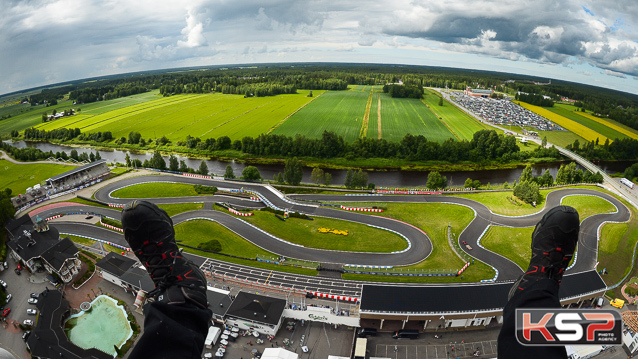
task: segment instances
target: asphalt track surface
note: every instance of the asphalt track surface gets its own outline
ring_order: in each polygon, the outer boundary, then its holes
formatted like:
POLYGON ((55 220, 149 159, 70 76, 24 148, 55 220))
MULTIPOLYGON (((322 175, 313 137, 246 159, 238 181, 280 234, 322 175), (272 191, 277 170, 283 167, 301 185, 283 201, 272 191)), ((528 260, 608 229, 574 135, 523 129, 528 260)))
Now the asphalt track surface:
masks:
MULTIPOLYGON (((315 203, 307 204, 296 200, 327 202, 358 202, 445 203, 470 207, 475 213, 475 219, 463 230, 458 239, 459 243, 465 241, 473 247, 470 251, 461 246, 469 255, 488 264, 498 271, 496 281, 507 281, 516 279, 524 271, 513 262, 499 254, 486 250, 477 244, 489 225, 516 227, 530 227, 535 225, 548 210, 560 204, 563 197, 574 195, 590 195, 605 199, 616 207, 616 212, 591 216, 581 222, 579 246, 576 263, 567 273, 575 274, 593 269, 597 261, 598 228, 605 222, 627 222, 630 218, 630 211, 614 197, 602 192, 586 189, 562 189, 553 191, 547 196, 544 208, 535 214, 513 217, 492 213, 485 205, 469 199, 442 195, 438 196, 396 195, 374 196, 312 195, 295 195, 293 201, 267 185, 233 181, 215 180, 172 175, 154 175, 129 178, 105 186, 95 193, 96 200, 113 204, 125 204, 132 200, 111 197, 111 193, 123 187, 150 182, 168 182, 216 186, 221 189, 253 191, 277 207, 308 214, 345 220, 381 227, 399 233, 410 241, 409 249, 396 253, 362 253, 322 250, 303 247, 281 240, 277 240, 229 213, 211 210, 213 202, 227 202, 239 207, 260 208, 263 204, 228 196, 205 196, 146 199, 157 204, 203 202, 205 209, 178 214, 172 218, 175 224, 197 218, 216 221, 255 244, 271 252, 288 257, 327 263, 400 266, 416 263, 428 257, 432 250, 432 244, 426 233, 407 223, 373 215, 348 212, 319 206, 315 203)), ((199 265, 212 268, 216 275, 249 279, 274 286, 314 291, 323 291, 338 295, 358 295, 364 282, 359 282, 285 274, 227 263, 193 255, 188 255, 199 265)), ((127 246, 122 234, 93 225, 61 221, 55 225, 61 233, 78 235, 100 239, 127 246)), ((40 215, 45 218, 59 214, 78 213, 92 213, 120 220, 120 210, 77 205, 44 210, 40 215)))

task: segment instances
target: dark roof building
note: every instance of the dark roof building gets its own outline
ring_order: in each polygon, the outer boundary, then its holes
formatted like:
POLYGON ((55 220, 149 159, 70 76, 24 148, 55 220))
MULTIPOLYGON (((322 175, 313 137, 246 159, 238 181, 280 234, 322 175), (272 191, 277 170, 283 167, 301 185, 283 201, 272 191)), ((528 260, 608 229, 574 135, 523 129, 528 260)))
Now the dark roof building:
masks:
POLYGON ((207 299, 209 303, 209 308, 212 310, 213 314, 212 320, 222 323, 229 308, 233 301, 230 295, 230 291, 209 286, 208 285, 207 292, 207 299))
POLYGON ((71 281, 72 277, 80 271, 81 263, 78 257, 79 251, 75 245, 68 237, 60 239, 58 230, 55 227, 47 225, 45 221, 38 217, 35 224, 31 222, 31 218, 25 215, 8 223, 6 227, 9 234, 7 244, 11 251, 11 254, 16 260, 21 261, 32 271, 36 271, 40 268, 44 269, 50 273, 55 273, 65 282, 71 281))
POLYGON ((70 316, 70 309, 69 302, 63 298, 61 292, 54 290, 46 290, 41 294, 36 306, 39 311, 38 319, 26 343, 33 358, 77 358, 100 359, 111 359, 114 357, 96 349, 83 349, 70 342, 64 332, 63 327, 64 321, 70 316))
POLYGON ((155 286, 147 271, 140 265, 138 261, 122 255, 118 253, 111 252, 96 263, 96 265, 102 278, 119 286, 126 290, 136 294, 141 290, 146 293, 150 292, 155 286))
POLYGON ((227 325, 239 327, 241 329, 251 329, 263 334, 270 335, 275 335, 281 324, 283 311, 286 305, 286 300, 258 295, 244 292, 239 292, 227 311, 226 316, 227 325))

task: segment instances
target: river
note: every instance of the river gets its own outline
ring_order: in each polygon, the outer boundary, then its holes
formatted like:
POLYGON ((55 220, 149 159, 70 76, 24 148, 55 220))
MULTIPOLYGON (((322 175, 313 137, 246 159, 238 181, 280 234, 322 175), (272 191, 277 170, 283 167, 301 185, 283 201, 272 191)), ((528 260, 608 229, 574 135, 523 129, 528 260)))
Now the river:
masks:
MULTIPOLYGON (((511 183, 519 178, 524 166, 518 168, 490 170, 470 171, 440 172, 447 177, 449 186, 462 186, 468 177, 477 180, 484 184, 490 183, 494 184, 507 182, 511 183)), ((370 171, 369 176, 369 181, 377 186, 392 187, 422 187, 426 184, 428 172, 412 171, 370 171)), ((72 147, 48 143, 17 141, 19 142, 4 141, 19 148, 30 147, 37 148, 43 151, 59 152, 64 151, 68 154, 74 149, 79 153, 96 151, 92 148, 72 147)), ((241 172, 247 164, 214 160, 206 160, 210 172, 217 175, 223 175, 227 165, 231 165, 237 177, 241 176, 241 172)), ((621 172, 636 161, 600 161, 599 166, 608 173, 621 172)), ((119 162, 124 163, 127 151, 105 149, 99 151, 102 158, 110 162, 119 162)), ((265 179, 272 179, 278 173, 284 170, 284 165, 255 165, 265 179)), ((560 165, 559 163, 545 163, 533 165, 533 176, 541 176, 548 168, 551 174, 555 177, 560 165)), ((342 185, 345 181, 346 170, 331 170, 325 170, 332 175, 332 184, 342 185)), ((175 155, 180 160, 184 160, 188 166, 195 169, 199 168, 201 160, 175 155)), ((151 158, 152 153, 138 153, 128 152, 131 158, 143 161, 151 158)), ((305 167, 302 182, 311 183, 310 179, 312 168, 305 167)), ((164 157, 168 165, 168 156, 164 157)))

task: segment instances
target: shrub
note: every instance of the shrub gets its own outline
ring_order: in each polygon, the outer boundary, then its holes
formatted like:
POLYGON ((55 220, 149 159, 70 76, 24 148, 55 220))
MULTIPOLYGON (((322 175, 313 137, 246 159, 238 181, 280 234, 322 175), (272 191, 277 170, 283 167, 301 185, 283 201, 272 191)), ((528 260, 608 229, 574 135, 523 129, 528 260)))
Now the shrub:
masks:
POLYGON ((215 252, 220 252, 222 249, 221 243, 217 240, 214 239, 209 241, 198 244, 197 248, 199 248, 215 252))

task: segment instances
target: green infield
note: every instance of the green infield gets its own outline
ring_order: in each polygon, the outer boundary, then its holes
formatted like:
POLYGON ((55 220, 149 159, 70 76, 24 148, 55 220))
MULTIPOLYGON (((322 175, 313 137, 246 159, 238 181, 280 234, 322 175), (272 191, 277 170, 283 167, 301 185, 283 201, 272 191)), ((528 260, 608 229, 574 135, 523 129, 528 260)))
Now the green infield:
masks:
POLYGON ((540 199, 536 207, 535 207, 520 200, 516 200, 519 205, 516 204, 509 200, 508 197, 513 197, 513 193, 510 191, 496 192, 481 192, 458 194, 454 194, 454 197, 458 197, 470 199, 481 203, 487 206, 493 213, 511 216, 517 216, 531 214, 538 212, 543 209, 546 195, 551 190, 540 190, 540 199))
POLYGON ((179 203, 177 204, 158 204, 158 207, 164 209, 167 213, 171 217, 180 213, 192 211, 202 209, 204 205, 203 203, 179 203))
POLYGON ((178 183, 156 182, 152 183, 146 183, 138 184, 120 189, 113 192, 111 195, 117 198, 149 198, 172 197, 201 196, 195 190, 193 185, 178 183))
MULTIPOLYGON (((175 225, 176 240, 180 243, 194 247, 214 239, 219 241, 222 247, 221 253, 246 258, 255 258, 259 255, 273 257, 280 257, 276 254, 266 251, 234 233, 218 223, 206 220, 194 220, 175 225)), ((267 269, 309 275, 317 275, 316 270, 278 265, 225 256, 218 254, 210 253, 184 247, 184 251, 206 257, 218 259, 228 262, 267 269)))
POLYGON ((603 213, 611 213, 616 211, 615 206, 603 198, 591 196, 570 196, 562 199, 561 204, 574 207, 578 211, 581 222, 586 218, 593 215, 603 213))
MULTIPOLYGON (((550 111, 557 114, 579 123, 612 140, 618 138, 628 138, 630 137, 604 124, 580 115, 572 110, 576 109, 574 106, 559 104, 555 104, 554 107, 546 108, 550 111)), ((601 145, 605 142, 601 143, 601 145)))
MULTIPOLYGON (((369 127, 367 136, 373 138, 378 138, 379 126, 379 122, 381 126, 381 138, 390 141, 400 141, 406 134, 419 135, 423 135, 429 140, 442 142, 449 138, 454 138, 454 136, 450 131, 426 106, 421 100, 405 98, 393 98, 386 94, 378 94, 380 101, 376 100, 377 126, 376 131, 369 127)), ((374 112, 373 108, 370 112, 374 112)), ((371 119, 374 123, 372 116, 371 119)))
POLYGON ((253 216, 241 218, 248 222, 273 235, 287 241, 305 246, 305 247, 340 251, 388 253, 405 249, 408 244, 406 240, 397 234, 358 223, 328 218, 316 217, 312 220, 300 219, 291 217, 284 222, 280 220, 272 213, 264 211, 255 211, 253 216), (337 234, 329 232, 321 233, 320 228, 339 231, 347 231, 347 235, 337 234))
POLYGON ((6 160, 0 160, 0 185, 0 189, 9 188, 12 190, 12 196, 16 196, 19 194, 24 194, 27 188, 41 183, 47 179, 78 167, 76 166, 62 165, 43 163, 33 163, 15 164, 6 160))
POLYGON ((457 107, 445 100, 443 100, 443 106, 438 106, 440 95, 436 91, 430 90, 426 90, 423 102, 427 105, 428 109, 433 112, 436 117, 447 126, 448 129, 459 139, 471 140, 475 132, 485 129, 490 129, 492 128, 481 123, 457 108, 457 107))
POLYGON ((304 135, 309 138, 321 138, 324 131, 333 131, 343 137, 345 141, 350 142, 354 141, 359 135, 363 123, 369 92, 351 90, 349 91, 328 91, 323 94, 298 111, 274 130, 273 134, 290 136, 293 137, 298 134, 304 135))
MULTIPOLYGON (((380 205, 386 207, 387 211, 375 214, 409 223, 423 230, 433 242, 433 251, 427 259, 413 265, 400 267, 406 269, 413 269, 431 271, 458 271, 465 263, 454 252, 450 247, 447 238, 448 223, 451 225, 453 233, 458 234, 474 219, 474 212, 466 207, 452 204, 430 203, 411 204, 401 203, 384 203, 380 205)), ((344 274, 342 278, 361 280, 409 282, 473 282, 491 278, 495 275, 492 268, 481 262, 476 261, 467 268, 462 277, 449 276, 435 277, 412 277, 344 274)))
MULTIPOLYGON (((608 274, 602 275, 603 279, 608 286, 614 285, 621 281, 630 271, 634 277, 638 271, 638 266, 631 267, 632 260, 638 239, 638 222, 636 219, 638 215, 638 211, 632 206, 622 199, 619 199, 630 209, 632 219, 626 223, 608 223, 603 226, 600 235, 598 254, 599 263, 596 270, 606 269, 608 274)), ((621 286, 614 290, 617 296, 621 295, 620 292, 621 286)))
MULTIPOLYGON (((87 117, 83 109, 83 117, 74 122, 72 118, 47 123, 40 128, 48 130, 61 127, 78 127, 84 132, 111 131, 114 138, 125 137, 132 131, 140 132, 143 138, 157 138, 166 135, 171 141, 183 140, 189 135, 202 138, 228 136, 234 140, 239 140, 245 136, 258 137, 314 98, 307 97, 308 91, 299 91, 299 94, 246 98, 240 95, 213 94, 193 95, 181 95, 161 98, 87 117)), ((314 91, 319 96, 323 91, 314 91)))
POLYGON ((82 237, 70 235, 61 235, 61 237, 69 237, 73 242, 86 246, 90 246, 96 243, 96 241, 82 237))
POLYGON ((516 263, 524 271, 529 265, 531 254, 531 237, 534 227, 516 228, 494 226, 490 226, 488 230, 482 238, 481 243, 486 249, 502 255, 516 263))

